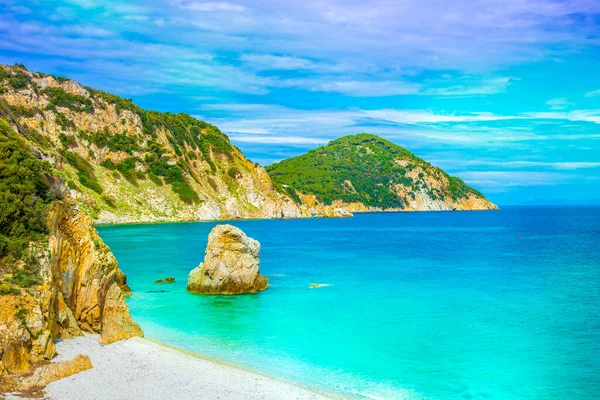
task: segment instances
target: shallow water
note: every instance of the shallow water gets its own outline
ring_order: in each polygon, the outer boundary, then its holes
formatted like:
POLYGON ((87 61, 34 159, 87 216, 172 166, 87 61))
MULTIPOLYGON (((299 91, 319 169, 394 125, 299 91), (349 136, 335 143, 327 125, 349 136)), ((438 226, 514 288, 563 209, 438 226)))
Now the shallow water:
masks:
POLYGON ((261 243, 261 271, 270 277, 270 289, 258 294, 235 296, 205 296, 186 293, 186 274, 202 260, 208 233, 216 223, 191 223, 98 227, 101 235, 114 252, 135 294, 128 300, 133 315, 150 338, 289 379, 373 398, 508 399, 585 399, 600 398, 600 208, 586 207, 507 207, 497 212, 407 213, 358 214, 352 219, 268 220, 231 222, 261 243), (174 284, 156 285, 153 281, 170 276, 177 278, 174 284), (324 283, 330 285, 310 290, 311 283, 324 283))

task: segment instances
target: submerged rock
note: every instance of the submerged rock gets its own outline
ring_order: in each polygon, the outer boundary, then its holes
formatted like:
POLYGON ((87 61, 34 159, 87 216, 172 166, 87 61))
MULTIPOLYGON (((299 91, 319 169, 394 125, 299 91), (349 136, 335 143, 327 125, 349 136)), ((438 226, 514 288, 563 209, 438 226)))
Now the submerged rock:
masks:
POLYGON ((259 267, 260 242, 248 237, 242 230, 231 225, 217 225, 209 234, 204 262, 190 272, 188 276, 188 291, 207 294, 236 294, 257 292, 266 289, 268 285, 265 278, 260 274, 259 267))
POLYGON ((176 281, 174 277, 168 277, 164 279, 161 279, 157 280, 153 283, 157 284, 161 284, 165 283, 170 284, 175 282, 176 281))
POLYGON ((327 287, 332 285, 331 284, 321 283, 313 283, 308 287, 311 289, 323 287, 327 287))

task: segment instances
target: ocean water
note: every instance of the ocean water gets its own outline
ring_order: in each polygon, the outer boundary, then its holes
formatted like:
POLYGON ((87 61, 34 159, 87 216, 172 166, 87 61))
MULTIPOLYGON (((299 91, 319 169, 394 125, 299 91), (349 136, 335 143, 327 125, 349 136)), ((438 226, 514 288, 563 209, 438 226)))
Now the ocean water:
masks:
POLYGON ((497 212, 401 213, 358 214, 352 219, 267 220, 230 222, 261 242, 261 271, 270 277, 270 288, 258 294, 235 296, 205 296, 186 293, 186 274, 202 261, 208 233, 216 223, 190 223, 99 227, 100 234, 114 252, 135 294, 128 299, 132 314, 150 338, 287 379, 369 398, 423 399, 600 399, 600 207, 507 207, 497 212), (170 285, 156 285, 154 280, 173 275, 178 282, 170 285), (328 285, 310 290, 311 283, 328 285))

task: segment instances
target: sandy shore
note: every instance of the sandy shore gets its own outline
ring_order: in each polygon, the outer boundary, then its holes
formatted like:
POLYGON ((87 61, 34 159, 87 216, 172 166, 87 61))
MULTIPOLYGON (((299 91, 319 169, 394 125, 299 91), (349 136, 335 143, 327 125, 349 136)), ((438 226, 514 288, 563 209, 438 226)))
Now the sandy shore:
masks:
POLYGON ((175 399, 179 400, 192 399, 327 399, 338 398, 329 394, 313 391, 307 388, 213 360, 207 359, 145 339, 136 338, 104 346, 99 345, 96 335, 88 335, 81 337, 63 341, 57 344, 58 355, 54 361, 71 359, 78 354, 89 355, 93 365, 92 369, 49 384, 45 391, 48 399, 62 400, 99 399, 175 399))

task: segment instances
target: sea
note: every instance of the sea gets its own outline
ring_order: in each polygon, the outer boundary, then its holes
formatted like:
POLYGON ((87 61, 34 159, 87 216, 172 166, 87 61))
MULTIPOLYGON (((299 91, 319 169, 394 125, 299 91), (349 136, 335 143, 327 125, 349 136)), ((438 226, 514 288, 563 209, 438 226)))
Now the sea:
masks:
POLYGON ((294 382, 356 398, 395 399, 600 399, 600 207, 506 207, 496 211, 475 212, 363 213, 344 219, 261 220, 102 226, 97 229, 115 255, 134 293, 127 299, 132 314, 148 338, 294 382), (191 294, 186 291, 187 274, 203 260, 208 234, 216 224, 233 224, 261 243, 260 269, 269 279, 269 289, 256 294, 225 296, 191 294), (172 276, 177 280, 172 284, 154 284, 156 280, 172 276))

